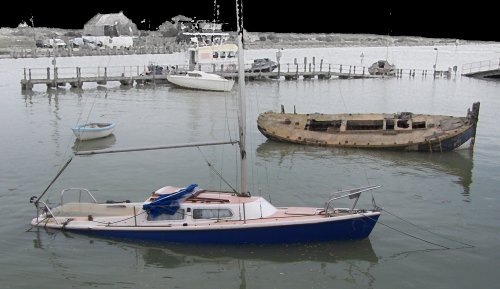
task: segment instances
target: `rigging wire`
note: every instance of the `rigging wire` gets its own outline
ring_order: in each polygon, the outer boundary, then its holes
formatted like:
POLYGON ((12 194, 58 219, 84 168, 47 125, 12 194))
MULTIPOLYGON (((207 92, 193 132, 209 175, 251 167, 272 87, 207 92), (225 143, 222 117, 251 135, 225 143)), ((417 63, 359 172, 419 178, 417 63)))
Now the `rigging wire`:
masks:
POLYGON ((220 173, 220 172, 216 170, 207 158, 203 152, 200 148, 201 147, 197 147, 198 150, 201 154, 205 160, 210 169, 228 186, 231 188, 234 193, 238 194, 238 191, 230 184, 225 179, 220 173))

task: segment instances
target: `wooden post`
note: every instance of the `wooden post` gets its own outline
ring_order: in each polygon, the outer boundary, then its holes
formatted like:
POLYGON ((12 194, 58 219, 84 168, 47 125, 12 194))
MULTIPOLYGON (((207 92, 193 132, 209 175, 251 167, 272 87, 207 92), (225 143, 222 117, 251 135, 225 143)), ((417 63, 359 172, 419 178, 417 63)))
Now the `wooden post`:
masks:
POLYGON ((280 66, 281 66, 278 62, 278 79, 280 79, 280 73, 281 71, 280 66))
POLYGON ((363 71, 362 74, 364 77, 365 73, 365 67, 363 67, 363 71))
POLYGON ((307 66, 307 57, 304 57, 304 72, 306 72, 307 66))
POLYGON ((476 133, 476 129, 478 120, 480 105, 479 101, 475 103, 473 103, 472 110, 470 115, 470 119, 471 119, 473 124, 473 128, 472 135, 469 147, 469 150, 472 150, 474 146, 475 142, 476 133))
POLYGON ((32 77, 31 70, 30 68, 29 70, 29 81, 31 82, 32 77))
POLYGON ((78 70, 78 80, 79 88, 82 88, 81 75, 81 67, 79 67, 78 70))
POLYGON ((354 66, 354 69, 353 74, 356 74, 356 66, 354 66))
POLYGON ((24 68, 24 80, 26 80, 27 79, 26 68, 24 68))
POLYGON ((47 80, 50 80, 50 69, 51 68, 47 67, 47 80))
POLYGON ((340 73, 342 73, 342 64, 340 64, 340 73))
POLYGON ((322 72, 323 60, 324 59, 321 59, 320 64, 320 72, 322 72))
POLYGON ((57 87, 58 85, 57 81, 58 75, 57 71, 59 69, 56 67, 54 67, 54 87, 58 88, 57 87))

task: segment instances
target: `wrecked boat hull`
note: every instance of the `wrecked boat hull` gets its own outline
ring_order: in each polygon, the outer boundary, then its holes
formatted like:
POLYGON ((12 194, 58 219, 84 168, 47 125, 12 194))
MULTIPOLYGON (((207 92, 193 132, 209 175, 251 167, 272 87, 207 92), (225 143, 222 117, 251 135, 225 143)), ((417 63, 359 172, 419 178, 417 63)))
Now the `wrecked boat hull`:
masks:
POLYGON ((301 144, 332 147, 383 149, 429 152, 443 152, 463 148, 465 143, 474 146, 479 110, 479 103, 474 103, 472 111, 468 111, 467 117, 458 117, 439 115, 428 115, 407 113, 397 114, 337 114, 333 115, 323 114, 306 114, 266 112, 259 115, 257 122, 259 131, 265 136, 272 140, 301 144))

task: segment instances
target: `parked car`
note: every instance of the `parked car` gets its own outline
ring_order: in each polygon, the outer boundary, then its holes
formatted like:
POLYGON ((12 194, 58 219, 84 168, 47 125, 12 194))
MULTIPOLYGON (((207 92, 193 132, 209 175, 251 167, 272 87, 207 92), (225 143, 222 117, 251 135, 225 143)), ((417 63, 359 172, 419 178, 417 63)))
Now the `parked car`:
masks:
POLYGON ((75 38, 70 40, 70 43, 72 47, 77 48, 81 48, 92 49, 92 50, 96 49, 101 46, 103 45, 101 44, 100 46, 99 44, 85 38, 81 37, 77 38, 75 38))
POLYGON ((46 39, 43 43, 43 47, 50 48, 56 47, 60 48, 64 48, 68 46, 67 45, 62 39, 54 38, 50 38, 52 39, 46 39))

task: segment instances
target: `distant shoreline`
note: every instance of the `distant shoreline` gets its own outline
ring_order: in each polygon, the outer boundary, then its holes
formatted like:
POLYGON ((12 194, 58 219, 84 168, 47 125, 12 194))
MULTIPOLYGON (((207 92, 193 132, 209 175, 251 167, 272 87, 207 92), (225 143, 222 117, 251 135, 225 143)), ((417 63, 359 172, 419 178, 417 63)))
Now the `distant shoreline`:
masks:
MULTIPOLYGON (((393 36, 369 34, 309 33, 311 34, 291 33, 257 32, 246 32, 245 37, 245 48, 250 49, 311 48, 344 47, 372 47, 395 46, 423 46, 481 44, 498 43, 489 41, 474 41, 457 39, 435 38, 429 38, 414 36, 393 36)), ((35 40, 40 39, 46 39, 54 37, 60 38, 69 44, 69 40, 82 34, 82 30, 71 30, 55 28, 29 27, 8 28, 4 27, 0 29, 0 57, 5 58, 14 57, 16 51, 30 50, 35 48, 35 40)), ((145 50, 158 51, 155 53, 171 53, 176 51, 176 46, 181 46, 175 43, 175 37, 163 37, 159 31, 141 31, 141 36, 139 36, 139 45, 144 46, 150 45, 145 50), (163 49, 156 49, 162 47, 163 49)), ((227 32, 234 37, 235 32, 227 32)))

